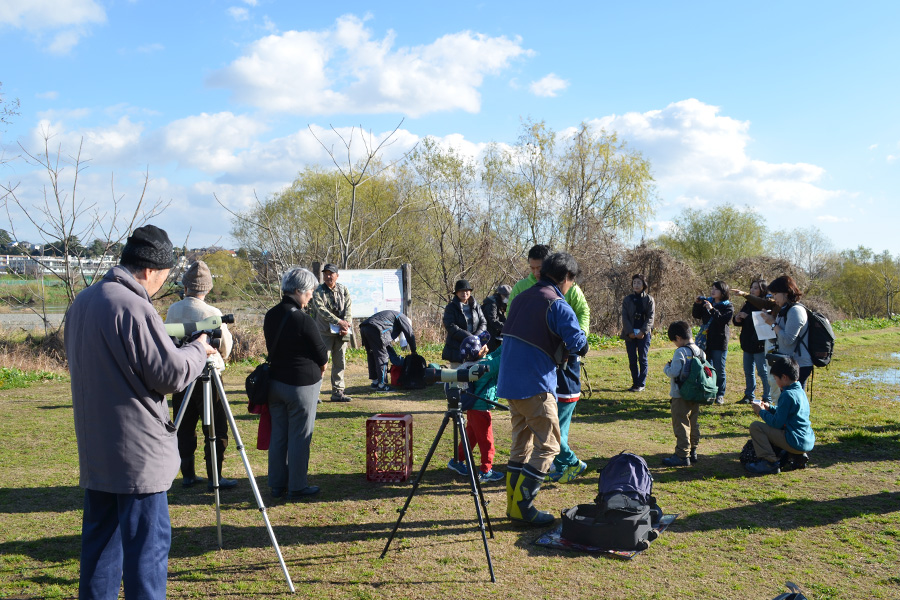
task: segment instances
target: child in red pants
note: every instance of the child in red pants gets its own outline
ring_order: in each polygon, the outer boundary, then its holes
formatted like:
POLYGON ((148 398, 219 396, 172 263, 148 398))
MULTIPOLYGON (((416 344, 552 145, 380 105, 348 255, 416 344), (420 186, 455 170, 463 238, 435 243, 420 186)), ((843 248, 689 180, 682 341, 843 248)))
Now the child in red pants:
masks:
MULTIPOLYGON (((474 407, 466 411, 466 434, 471 448, 478 446, 480 453, 480 481, 484 483, 503 480, 506 475, 492 468, 492 463, 495 452, 490 405, 479 398, 475 400, 474 407)), ((502 346, 480 360, 476 360, 481 353, 481 342, 474 336, 470 336, 463 341, 461 350, 466 361, 460 368, 465 368, 480 364, 489 366, 489 372, 470 385, 471 394, 496 402, 497 379, 502 346)), ((468 475, 468 467, 465 461, 465 451, 461 442, 457 451, 457 457, 449 461, 448 468, 462 475, 468 475)))

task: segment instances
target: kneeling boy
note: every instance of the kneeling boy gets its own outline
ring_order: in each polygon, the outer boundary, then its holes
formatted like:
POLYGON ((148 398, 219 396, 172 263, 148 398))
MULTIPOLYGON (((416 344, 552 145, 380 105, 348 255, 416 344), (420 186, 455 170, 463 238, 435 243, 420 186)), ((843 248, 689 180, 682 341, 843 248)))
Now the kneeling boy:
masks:
POLYGON ((807 452, 813 449, 816 438, 811 427, 809 401, 799 381, 799 367, 794 357, 777 357, 770 362, 770 373, 781 389, 776 408, 765 402, 751 404, 754 411, 762 420, 753 422, 750 427, 750 434, 758 460, 745 465, 746 470, 755 474, 779 474, 781 466, 773 446, 786 451, 792 468, 804 468, 808 460, 807 452))

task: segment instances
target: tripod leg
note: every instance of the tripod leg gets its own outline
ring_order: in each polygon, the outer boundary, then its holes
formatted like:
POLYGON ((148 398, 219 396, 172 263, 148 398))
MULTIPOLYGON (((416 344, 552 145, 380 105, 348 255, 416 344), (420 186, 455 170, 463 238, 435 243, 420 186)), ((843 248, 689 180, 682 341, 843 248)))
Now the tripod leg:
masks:
POLYGON ((212 378, 226 414, 229 426, 238 452, 242 459, 252 491, 266 526, 267 531, 291 593, 296 592, 275 535, 257 485, 234 418, 226 397, 222 381, 217 371, 212 368, 212 378))
POLYGON ((403 507, 399 511, 400 514, 388 539, 380 558, 384 558, 404 516, 426 471, 428 465, 432 457, 450 419, 450 414, 446 412, 439 429, 413 485, 412 489, 403 507))
MULTIPOLYGON (((493 533, 491 528, 486 504, 480 482, 475 474, 475 467, 464 424, 464 420, 461 410, 452 411, 455 428, 458 432, 463 445, 465 454, 469 467, 469 482, 480 530, 483 540, 491 581, 496 582, 485 529, 485 519, 492 539, 493 533)), ((456 453, 457 446, 454 450, 456 453)))
POLYGON ((188 404, 196 384, 196 380, 191 382, 185 391, 184 399, 178 412, 175 418, 174 423, 176 430, 179 429, 188 404))
POLYGON ((219 548, 223 548, 221 528, 221 518, 219 484, 217 464, 216 435, 212 410, 212 399, 210 373, 216 371, 208 362, 204 375, 202 376, 203 396, 202 423, 207 434, 206 439, 207 446, 213 467, 210 476, 210 482, 213 488, 216 512, 217 532, 217 537, 219 548))

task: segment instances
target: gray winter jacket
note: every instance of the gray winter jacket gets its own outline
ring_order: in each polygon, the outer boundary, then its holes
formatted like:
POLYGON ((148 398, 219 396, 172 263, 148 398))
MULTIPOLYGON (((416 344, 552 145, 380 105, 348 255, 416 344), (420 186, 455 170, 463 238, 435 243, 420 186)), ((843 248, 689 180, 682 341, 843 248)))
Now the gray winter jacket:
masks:
POLYGON ((123 266, 110 269, 101 281, 80 292, 67 313, 64 340, 70 371, 75 430, 78 446, 80 470, 80 486, 92 490, 122 494, 156 493, 169 489, 180 467, 174 423, 170 419, 165 395, 183 389, 200 374, 206 362, 205 350, 198 341, 177 348, 167 335, 162 320, 153 307, 146 291, 123 266))

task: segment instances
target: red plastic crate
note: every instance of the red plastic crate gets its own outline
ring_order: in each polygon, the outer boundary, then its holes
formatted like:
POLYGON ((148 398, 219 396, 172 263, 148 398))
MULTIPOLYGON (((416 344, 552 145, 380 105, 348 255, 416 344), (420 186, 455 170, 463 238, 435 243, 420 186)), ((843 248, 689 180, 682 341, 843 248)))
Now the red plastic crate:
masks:
POLYGON ((383 482, 398 482, 405 481, 411 476, 413 460, 412 414, 379 414, 367 419, 366 424, 367 455, 366 468, 366 477, 368 481, 383 482))

